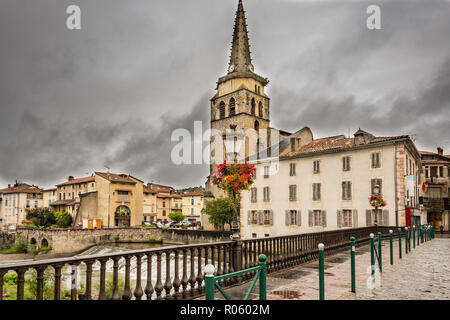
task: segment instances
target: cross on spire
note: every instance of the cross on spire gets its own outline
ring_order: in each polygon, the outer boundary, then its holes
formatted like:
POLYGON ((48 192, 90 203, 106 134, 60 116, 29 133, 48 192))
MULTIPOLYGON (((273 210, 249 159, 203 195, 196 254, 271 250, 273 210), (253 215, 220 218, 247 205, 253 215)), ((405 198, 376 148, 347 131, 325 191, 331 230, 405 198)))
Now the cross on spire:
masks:
POLYGON ((249 71, 253 72, 253 66, 251 63, 250 48, 245 13, 243 5, 242 0, 239 0, 238 6, 236 14, 233 36, 231 53, 229 66, 228 73, 237 72, 245 72, 249 71))

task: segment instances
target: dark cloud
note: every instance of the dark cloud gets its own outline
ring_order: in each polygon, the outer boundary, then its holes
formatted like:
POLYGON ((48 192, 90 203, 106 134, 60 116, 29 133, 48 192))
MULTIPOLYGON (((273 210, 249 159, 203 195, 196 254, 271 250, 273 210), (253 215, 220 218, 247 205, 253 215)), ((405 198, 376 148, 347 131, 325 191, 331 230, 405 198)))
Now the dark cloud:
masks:
MULTIPOLYGON (((75 2, 67 0, 14 1, 7 0, 0 3, 0 185, 18 179, 45 186, 57 184, 70 175, 81 176, 108 166, 115 172, 131 173, 146 181, 154 180, 180 187, 203 184, 209 171, 206 165, 175 166, 170 160, 172 130, 179 128, 192 129, 194 120, 202 120, 206 126, 209 118, 209 98, 213 95, 217 77, 224 75, 228 61, 236 1, 210 0, 136 0, 129 2, 106 0, 91 1, 79 0, 82 12, 82 30, 70 31, 65 28, 66 7, 75 2)), ((255 71, 271 80, 268 93, 271 98, 272 126, 291 131, 309 125, 316 137, 352 133, 360 127, 379 135, 412 134, 421 149, 433 150, 439 145, 450 151, 449 101, 450 85, 450 44, 448 40, 450 3, 443 0, 419 1, 379 1, 382 11, 382 30, 370 31, 365 27, 366 8, 373 1, 299 1, 245 0, 255 71)))

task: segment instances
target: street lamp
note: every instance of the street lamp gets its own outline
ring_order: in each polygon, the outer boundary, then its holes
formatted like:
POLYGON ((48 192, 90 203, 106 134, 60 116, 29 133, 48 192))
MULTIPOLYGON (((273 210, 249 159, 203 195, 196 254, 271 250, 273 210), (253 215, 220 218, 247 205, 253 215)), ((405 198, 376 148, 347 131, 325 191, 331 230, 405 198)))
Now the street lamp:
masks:
MULTIPOLYGON (((375 218, 374 222, 376 229, 376 234, 378 234, 378 213, 379 207, 378 202, 375 206, 375 218)), ((380 196, 380 186, 377 184, 376 184, 373 189, 374 193, 376 196, 380 196)))

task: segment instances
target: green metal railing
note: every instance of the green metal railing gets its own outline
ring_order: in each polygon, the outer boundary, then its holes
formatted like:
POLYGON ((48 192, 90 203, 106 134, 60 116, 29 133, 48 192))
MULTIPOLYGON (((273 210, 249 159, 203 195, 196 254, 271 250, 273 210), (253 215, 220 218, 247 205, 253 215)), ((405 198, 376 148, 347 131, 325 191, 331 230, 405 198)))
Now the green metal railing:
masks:
POLYGON ((214 300, 215 287, 227 300, 231 300, 231 298, 223 289, 220 285, 218 281, 219 281, 254 272, 256 272, 255 276, 243 300, 248 300, 251 294, 258 279, 259 279, 259 300, 266 300, 266 273, 267 275, 266 262, 267 258, 265 254, 261 254, 258 258, 259 262, 258 266, 243 270, 219 276, 214 276, 215 268, 212 264, 205 266, 205 291, 206 300, 214 300))

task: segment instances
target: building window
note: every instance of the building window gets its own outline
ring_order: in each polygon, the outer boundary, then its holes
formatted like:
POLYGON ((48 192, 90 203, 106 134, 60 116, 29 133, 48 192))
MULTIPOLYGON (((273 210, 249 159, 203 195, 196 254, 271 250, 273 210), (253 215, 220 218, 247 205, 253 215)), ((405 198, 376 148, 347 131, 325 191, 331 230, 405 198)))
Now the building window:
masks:
MULTIPOLYGON (((26 202, 26 208, 29 209, 30 207, 30 202, 28 199, 26 202)), ((6 203, 6 205, 7 205, 7 204, 6 203)))
POLYGON ((35 201, 34 204, 34 208, 38 208, 38 201, 35 201))
POLYGON ((295 201, 297 200, 296 193, 297 189, 297 185, 289 185, 289 200, 291 201, 295 201))
POLYGON ((382 179, 372 179, 371 182, 371 194, 375 194, 375 190, 374 189, 377 184, 379 187, 379 193, 382 194, 382 179))
POLYGON ((191 201, 191 205, 194 205, 194 198, 192 198, 191 201))
POLYGON ((163 201, 162 206, 165 207, 166 207, 166 203, 167 202, 163 201))
POLYGON ((263 192, 264 190, 264 201, 270 201, 270 194, 269 187, 264 187, 263 192))
POLYGON ((265 166, 264 169, 264 178, 268 178, 269 176, 269 168, 270 168, 269 166, 265 166))
POLYGON ((350 171, 350 159, 352 159, 348 156, 342 158, 343 160, 343 171, 350 171))
POLYGON ((271 211, 269 210, 264 210, 264 224, 266 225, 270 225, 271 223, 271 211))
POLYGON ((313 164, 313 170, 314 174, 316 174, 320 173, 320 162, 319 160, 315 160, 313 164))
POLYGON ((323 225, 322 212, 321 210, 313 210, 313 226, 321 226, 323 225))
POLYGON ((290 166, 290 176, 295 176, 296 174, 296 170, 295 170, 296 168, 295 163, 291 163, 290 166))
POLYGON ((428 195, 429 193, 429 198, 433 200, 440 200, 441 198, 441 189, 439 188, 429 188, 428 195))
POLYGON ((254 98, 252 98, 251 103, 251 114, 254 115, 255 115, 255 107, 256 107, 254 98))
POLYGON ((342 199, 345 200, 351 200, 352 198, 352 194, 351 185, 352 185, 351 181, 346 181, 342 182, 342 199))
POLYGON ((373 168, 380 168, 381 166, 381 157, 379 152, 375 152, 377 153, 372 153, 371 158, 372 169, 373 168))
POLYGON ((287 210, 286 213, 286 225, 295 225, 300 226, 300 212, 296 210, 287 210))
POLYGON ((236 99, 232 98, 230 100, 230 116, 234 116, 236 112, 235 104, 235 100, 236 99))
POLYGON ((221 100, 219 107, 220 119, 225 118, 225 103, 222 101, 221 100))
POLYGON ((256 211, 251 211, 251 223, 254 224, 258 224, 258 212, 256 211))
POLYGON ((352 214, 353 216, 352 210, 350 210, 346 209, 342 211, 342 226, 345 227, 352 227, 352 214))
POLYGON ((263 117, 263 108, 261 100, 259 103, 259 117, 263 117))
POLYGON ((164 216, 166 216, 166 211, 164 209, 162 212, 163 217, 164 216))
POLYGON ((118 191, 118 201, 125 202, 129 201, 128 200, 128 191, 118 191))
POLYGON ((251 201, 252 203, 256 203, 257 201, 257 188, 251 188, 251 201))
POLYGON ((313 200, 316 201, 321 200, 321 184, 319 183, 313 183, 313 200))
POLYGON ((194 213, 194 208, 191 208, 191 215, 195 214, 194 213))

